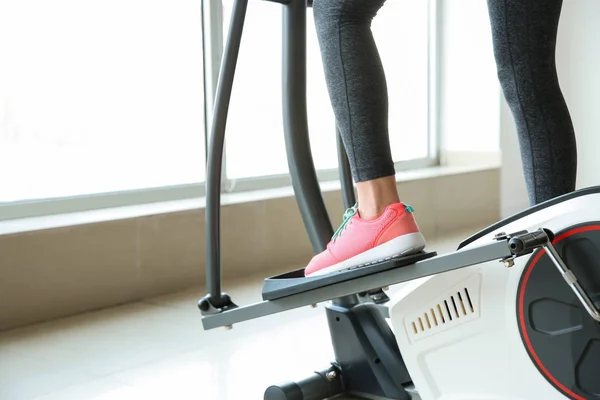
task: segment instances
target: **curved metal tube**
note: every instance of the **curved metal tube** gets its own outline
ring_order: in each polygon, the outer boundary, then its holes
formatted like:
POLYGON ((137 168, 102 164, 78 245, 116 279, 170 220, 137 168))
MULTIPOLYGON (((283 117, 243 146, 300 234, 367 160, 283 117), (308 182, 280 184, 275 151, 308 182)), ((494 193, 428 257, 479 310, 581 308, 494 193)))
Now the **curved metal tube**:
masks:
POLYGON ((315 253, 323 251, 333 234, 333 228, 326 209, 318 181, 311 152, 307 118, 306 71, 306 24, 307 0, 293 0, 283 6, 283 31, 282 90, 284 131, 289 170, 297 202, 312 246, 315 253))
POLYGON ((224 306, 229 302, 229 298, 222 295, 221 288, 220 247, 220 206, 221 184, 224 144, 227 117, 240 45, 247 8, 248 0, 235 0, 229 27, 229 31, 219 74, 219 80, 217 86, 213 118, 212 122, 207 164, 206 197, 206 269, 207 294, 212 305, 217 308, 224 306))

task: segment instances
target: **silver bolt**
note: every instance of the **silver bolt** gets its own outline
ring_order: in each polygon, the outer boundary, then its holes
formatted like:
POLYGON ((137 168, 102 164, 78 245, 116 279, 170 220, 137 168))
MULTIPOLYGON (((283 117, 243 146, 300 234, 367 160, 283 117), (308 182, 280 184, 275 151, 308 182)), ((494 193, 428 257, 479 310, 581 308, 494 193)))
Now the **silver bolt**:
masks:
POLYGON ((509 259, 504 261, 504 264, 506 268, 510 268, 514 266, 514 261, 513 259, 509 259))
POLYGON ((336 380, 335 379, 337 375, 335 371, 331 371, 326 374, 326 378, 330 381, 336 380))
POLYGON ((389 286, 386 286, 381 289, 384 291, 388 291, 389 290, 389 286))
POLYGON ((317 308, 317 304, 312 304, 311 307, 313 308, 317 308))
POLYGON ((226 325, 228 326, 224 326, 225 330, 232 330, 233 328, 233 326, 231 325, 226 325))

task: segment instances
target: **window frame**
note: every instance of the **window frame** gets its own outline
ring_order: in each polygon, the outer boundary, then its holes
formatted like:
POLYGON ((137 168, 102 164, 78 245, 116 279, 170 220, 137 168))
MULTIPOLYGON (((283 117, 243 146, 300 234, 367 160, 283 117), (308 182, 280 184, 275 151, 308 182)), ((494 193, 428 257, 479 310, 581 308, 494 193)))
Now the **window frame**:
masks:
MULTIPOLYGON (((0 203, 0 221, 78 212, 179 200, 201 198, 205 196, 205 181, 184 185, 178 185, 113 192, 34 200, 28 200, 0 203)), ((395 162, 396 171, 400 172, 436 166, 440 164, 441 143, 439 126, 440 78, 440 45, 441 20, 439 14, 440 0, 428 0, 429 15, 428 42, 428 156, 424 158, 395 162)), ((212 113, 225 38, 223 34, 223 19, 229 16, 222 16, 222 0, 202 0, 201 21, 203 25, 203 48, 204 60, 203 64, 205 107, 203 111, 205 115, 205 143, 206 161, 208 154, 212 120, 212 113)), ((279 188, 292 185, 289 174, 284 174, 238 179, 228 179, 226 173, 226 159, 223 153, 222 193, 234 193, 279 188)), ((339 171, 335 169, 317 170, 317 176, 320 182, 339 180, 339 171)), ((335 126, 330 133, 335 135, 335 126)))
POLYGON ((134 206, 146 204, 204 197, 205 191, 204 182, 195 184, 177 185, 155 188, 140 189, 63 197, 35 200, 26 200, 4 203, 0 203, 0 221, 19 219, 89 211, 120 207, 134 206))

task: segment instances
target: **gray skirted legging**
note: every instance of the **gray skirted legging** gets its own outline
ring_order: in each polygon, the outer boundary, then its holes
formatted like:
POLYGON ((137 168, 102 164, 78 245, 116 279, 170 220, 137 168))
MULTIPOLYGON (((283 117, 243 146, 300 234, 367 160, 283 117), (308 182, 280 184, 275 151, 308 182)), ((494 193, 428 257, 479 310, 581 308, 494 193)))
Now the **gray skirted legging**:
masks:
MULTIPOLYGON (((533 205, 575 190, 577 159, 575 136, 572 121, 558 82, 555 60, 556 37, 563 0, 487 0, 492 32, 493 46, 499 81, 515 120, 530 203, 533 205)), ((389 176, 395 173, 388 134, 388 110, 387 87, 383 66, 371 30, 371 22, 386 0, 313 0, 313 11, 328 90, 336 119, 349 159, 354 181, 359 182, 389 176)))

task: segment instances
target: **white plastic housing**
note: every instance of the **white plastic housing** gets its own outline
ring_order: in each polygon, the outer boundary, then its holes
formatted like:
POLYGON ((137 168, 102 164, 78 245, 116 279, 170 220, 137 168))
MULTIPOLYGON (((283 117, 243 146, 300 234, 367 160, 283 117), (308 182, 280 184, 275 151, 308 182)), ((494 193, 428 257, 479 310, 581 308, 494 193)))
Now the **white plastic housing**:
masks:
MULTIPOLYGON (((411 282, 396 294, 389 303, 391 324, 410 374, 422 400, 557 400, 566 398, 541 375, 529 357, 520 337, 516 315, 516 301, 519 278, 530 256, 516 258, 513 268, 507 268, 498 260, 411 282)), ((496 233, 503 232, 509 233, 524 230, 532 231, 542 227, 557 232, 576 224, 600 220, 600 194, 591 194, 564 201, 506 225, 469 245, 467 249, 491 242, 496 233)))

